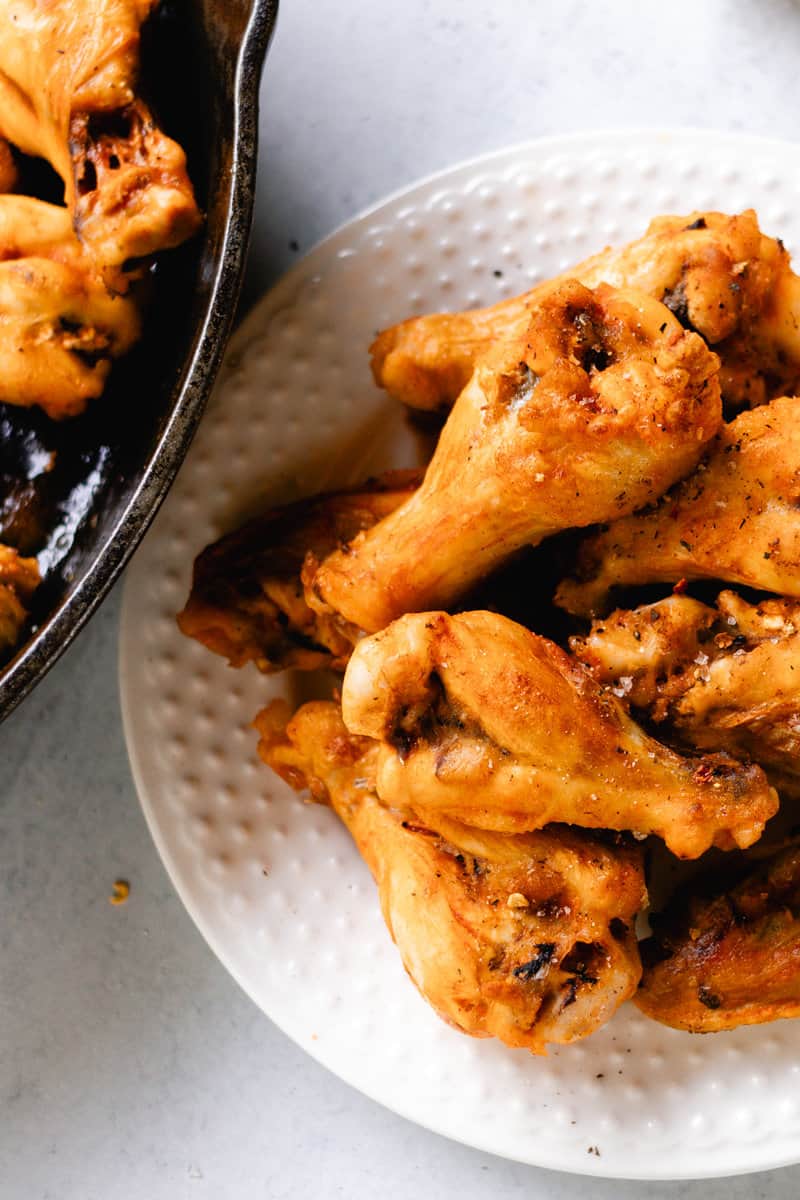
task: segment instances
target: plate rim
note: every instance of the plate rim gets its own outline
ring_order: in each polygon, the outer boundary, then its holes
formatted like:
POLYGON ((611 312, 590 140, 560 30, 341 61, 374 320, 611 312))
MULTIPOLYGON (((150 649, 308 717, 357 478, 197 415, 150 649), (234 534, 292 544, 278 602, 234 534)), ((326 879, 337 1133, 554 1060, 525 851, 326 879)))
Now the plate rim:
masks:
MULTIPOLYGON (((752 1153, 709 1169, 702 1160, 702 1149, 688 1150, 685 1167, 669 1170, 609 1170, 602 1158, 592 1155, 565 1166, 563 1153, 547 1154, 545 1145, 537 1146, 535 1158, 499 1149, 475 1137, 464 1137, 430 1119, 422 1120, 402 1104, 390 1102, 343 1071, 329 1066, 315 1044, 302 1042, 275 1015, 266 1011, 255 997, 224 944, 207 921, 164 836, 146 779, 146 771, 134 733, 133 705, 128 673, 126 631, 132 627, 133 590, 126 570, 119 618, 117 663, 120 707, 127 754, 139 802, 150 834, 170 880, 182 904, 211 951, 259 1011, 303 1052, 349 1087, 398 1116, 448 1140, 508 1161, 588 1178, 621 1179, 650 1183, 728 1178, 800 1165, 800 1149, 754 1162, 752 1153)), ((309 266, 346 232, 350 233, 405 198, 467 170, 493 166, 535 152, 573 151, 582 144, 592 150, 592 143, 625 145, 652 138, 654 154, 661 143, 706 142, 716 150, 725 145, 773 154, 790 151, 800 167, 800 142, 748 133, 710 129, 694 126, 679 127, 642 126, 622 129, 587 129, 523 140, 490 151, 472 155, 414 179, 365 206, 310 246, 254 303, 234 331, 226 349, 225 362, 240 355, 269 312, 277 311, 309 273, 309 266)), ((214 390, 225 383, 224 363, 214 390)))

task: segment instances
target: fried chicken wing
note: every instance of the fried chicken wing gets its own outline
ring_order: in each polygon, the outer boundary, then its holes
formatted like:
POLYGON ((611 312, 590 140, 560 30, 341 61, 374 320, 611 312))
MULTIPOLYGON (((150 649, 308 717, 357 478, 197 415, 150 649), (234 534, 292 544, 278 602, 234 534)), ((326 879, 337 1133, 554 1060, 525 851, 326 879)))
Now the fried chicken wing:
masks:
MULTIPOLYGON (((755 404, 795 388, 800 380, 800 287, 782 243, 761 233, 755 213, 750 209, 735 217, 713 212, 655 218, 643 237, 619 249, 608 248, 556 278, 575 278, 591 289, 604 282, 623 289, 637 289, 667 304, 685 327, 699 332, 718 352, 722 361, 721 380, 723 397, 732 405, 755 404)), ((448 408, 466 385, 478 360, 499 340, 514 340, 523 333, 531 310, 552 285, 549 281, 520 296, 477 311, 416 317, 381 333, 371 347, 375 382, 407 405, 427 409, 448 408)))
POLYGON ((727 849, 756 842, 779 800, 760 769, 720 754, 686 759, 652 739, 630 719, 622 705, 559 647, 495 613, 475 612, 451 616, 445 613, 411 614, 357 645, 346 670, 342 696, 344 721, 352 733, 381 741, 377 772, 377 791, 384 803, 410 805, 421 814, 443 814, 476 827, 514 832, 537 829, 553 821, 659 835, 678 857, 695 858, 712 845, 727 849))
POLYGON ((39 570, 35 558, 22 558, 15 549, 0 544, 0 656, 4 656, 16 645, 24 625, 28 617, 27 605, 40 582, 39 570))
POLYGON ((717 893, 708 898, 694 896, 674 902, 660 919, 654 921, 654 936, 641 944, 646 969, 635 1002, 646 1015, 667 1025, 697 1033, 713 1032, 800 1015, 800 847, 793 845, 762 864, 730 890, 717 893))
POLYGON ((106 275, 119 291, 124 288, 118 268, 129 261, 178 244, 197 230, 200 220, 181 148, 158 130, 147 107, 137 95, 140 26, 155 6, 154 0, 101 0, 77 5, 70 0, 11 0, 0 45, 0 134, 27 154, 48 159, 65 183, 65 200, 76 229, 97 271, 106 275))
POLYGON ((606 608, 610 591, 614 586, 713 578, 800 598, 800 397, 782 397, 751 411, 745 412, 723 427, 697 471, 665 496, 653 510, 613 522, 608 529, 587 539, 580 550, 576 578, 564 580, 557 591, 556 602, 571 613, 586 616, 600 615, 606 608))
POLYGON ((393 471, 357 489, 319 496, 268 512, 206 548, 196 559, 191 594, 177 621, 182 632, 228 660, 236 668, 253 661, 262 672, 273 672, 289 667, 305 670, 327 667, 343 670, 356 636, 335 614, 316 613, 307 604, 302 576, 307 558, 312 576, 316 562, 386 516, 411 495, 421 479, 417 471, 393 471))
POLYGON ((273 706, 257 717, 261 757, 297 790, 308 788, 315 800, 331 804, 347 827, 377 882, 383 915, 410 978, 439 1015, 452 1026, 473 1036, 490 1037, 542 1054, 549 1043, 570 1043, 601 1026, 634 991, 641 971, 632 921, 646 899, 641 857, 635 849, 608 846, 580 832, 556 827, 531 834, 503 835, 471 829, 455 821, 423 822, 403 808, 388 808, 379 802, 373 788, 378 745, 347 733, 337 704, 317 702, 304 705, 286 726, 286 708, 273 706))
POLYGON ((54 419, 80 414, 89 400, 101 394, 114 359, 128 351, 138 338, 141 324, 138 306, 132 297, 112 294, 92 268, 73 232, 66 209, 20 195, 0 195, 0 402, 27 406, 38 404, 54 419))
POLYGON ((800 602, 770 599, 753 606, 729 590, 719 595, 715 609, 681 595, 630 611, 619 611, 594 624, 588 637, 571 639, 572 653, 590 669, 596 679, 644 711, 651 720, 668 725, 684 743, 699 749, 723 751, 758 762, 782 794, 800 795, 800 602))
POLYGON ((721 412, 716 359, 698 335, 684 332, 665 307, 647 298, 602 288, 592 292, 572 280, 557 288, 534 310, 526 333, 479 366, 449 416, 421 487, 397 511, 324 560, 309 589, 324 612, 326 606, 366 632, 378 630, 403 613, 448 605, 523 545, 536 543, 558 530, 608 520, 643 506, 692 468, 720 424, 721 412))

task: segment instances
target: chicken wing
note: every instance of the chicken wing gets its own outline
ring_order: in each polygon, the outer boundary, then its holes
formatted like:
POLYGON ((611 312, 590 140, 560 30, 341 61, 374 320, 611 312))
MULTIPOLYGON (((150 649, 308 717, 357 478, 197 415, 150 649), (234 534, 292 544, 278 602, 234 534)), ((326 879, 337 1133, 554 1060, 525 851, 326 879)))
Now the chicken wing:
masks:
POLYGON ((767 600, 752 606, 731 591, 721 592, 714 609, 682 595, 629 611, 620 611, 594 624, 588 637, 570 639, 573 652, 599 682, 625 697, 655 722, 664 722, 684 743, 699 749, 723 751, 758 762, 782 794, 800 795, 800 603, 788 600, 767 600))
POLYGON ((698 1033, 713 1032, 800 1015, 800 847, 794 845, 766 861, 734 887, 705 898, 696 896, 674 902, 660 919, 653 918, 654 936, 641 944, 645 970, 635 1002, 646 1015, 676 1028, 698 1033))
POLYGON ((527 333, 479 366, 448 418, 420 489, 393 514, 325 560, 313 580, 311 604, 335 611, 359 628, 375 632, 403 613, 447 605, 523 545, 536 543, 558 530, 612 519, 650 502, 693 467, 722 421, 716 359, 698 335, 684 332, 666 308, 653 300, 604 288, 592 292, 572 280, 553 290, 533 312, 527 333))
POLYGON ((71 0, 11 0, 0 43, 0 134, 27 154, 48 159, 65 183, 65 201, 79 235, 97 269, 121 290, 124 286, 118 268, 132 260, 178 244, 195 231, 200 221, 181 148, 158 130, 146 105, 137 96, 140 26, 155 5, 154 0, 101 0, 77 5, 71 0))
MULTIPOLYGON (((724 399, 732 405, 755 404, 794 389, 800 380, 800 287, 782 243, 761 233, 755 213, 750 209, 735 217, 713 212, 655 218, 642 238, 618 249, 610 248, 576 266, 556 279, 575 278, 591 289, 604 282, 623 289, 634 288, 664 302, 687 328, 698 331, 717 351, 722 361, 720 380, 724 399)), ((372 367, 376 382, 404 404, 425 409, 448 408, 466 385, 478 360, 499 340, 513 340, 522 335, 532 308, 553 284, 549 281, 520 296, 477 311, 416 317, 381 333, 372 346, 372 367)))
POLYGON ((556 602, 569 612, 584 616, 600 615, 606 609, 610 590, 616 586, 713 578, 800 598, 800 397, 783 397, 740 415, 722 429, 697 471, 663 498, 653 510, 621 519, 585 541, 579 554, 576 579, 565 579, 557 590, 556 602))
POLYGON ((357 636, 337 615, 314 612, 306 601, 302 576, 305 562, 312 577, 317 561, 390 513, 410 496, 421 479, 417 471, 393 471, 352 491, 323 495, 268 512, 206 548, 196 559, 191 594, 177 621, 182 632, 228 660, 236 668, 253 661, 262 672, 274 672, 289 667, 305 670, 327 667, 343 669, 357 636))
POLYGON ((17 643, 23 627, 28 617, 27 605, 40 582, 39 570, 35 558, 22 558, 15 549, 0 544, 0 657, 4 657, 17 643))
POLYGON ((141 324, 138 306, 131 296, 112 294, 94 270, 72 230, 68 210, 20 195, 0 195, 0 401, 20 405, 40 405, 51 417, 60 418, 80 414, 87 402, 101 394, 114 359, 128 351, 138 338, 141 324))
POLYGON ((376 790, 386 804, 411 806, 422 815, 443 814, 476 827, 514 832, 537 829, 553 821, 660 836, 678 857, 695 858, 712 845, 725 849, 753 844, 778 805, 777 796, 759 767, 741 764, 724 754, 685 759, 652 739, 630 719, 622 705, 556 645, 491 612, 474 612, 451 616, 445 613, 411 614, 357 645, 348 665, 341 694, 344 719, 349 732, 381 741, 376 790))
POLYGON ((338 706, 327 701, 305 704, 287 725, 287 709, 273 706, 257 717, 261 757, 297 790, 308 788, 315 800, 331 804, 347 827, 377 882, 383 915, 410 978, 439 1015, 452 1026, 473 1036, 490 1037, 543 1054, 548 1043, 570 1043, 601 1026, 635 990, 641 970, 632 922, 646 900, 641 858, 636 849, 608 846, 580 832, 556 827, 530 834, 502 835, 471 829, 455 821, 421 822, 407 810, 382 806, 373 790, 378 745, 347 733, 338 706))

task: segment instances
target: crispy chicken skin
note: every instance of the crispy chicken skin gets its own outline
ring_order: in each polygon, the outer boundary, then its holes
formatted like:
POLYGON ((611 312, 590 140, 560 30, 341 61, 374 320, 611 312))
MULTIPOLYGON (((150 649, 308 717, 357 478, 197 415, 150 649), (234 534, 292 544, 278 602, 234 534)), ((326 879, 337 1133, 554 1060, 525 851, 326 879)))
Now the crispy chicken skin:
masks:
POLYGON ((377 631, 403 613, 447 605, 525 544, 535 544, 558 530, 610 520, 643 506, 692 469, 722 420, 716 358, 697 334, 686 333, 663 305, 640 295, 618 293, 604 287, 592 292, 573 280, 554 288, 533 311, 527 331, 479 365, 449 416, 420 489, 393 514, 324 560, 311 585, 312 603, 334 611, 367 632, 377 631))
POLYGON ((336 614, 317 613, 307 605, 302 577, 305 563, 312 576, 317 561, 383 518, 411 495, 421 476, 415 471, 393 471, 366 483, 359 489, 322 495, 269 511, 204 549, 195 562, 192 589, 185 608, 177 617, 180 630, 238 667, 253 661, 260 670, 269 673, 288 668, 311 670, 323 667, 343 669, 357 636, 336 614))
POLYGON ((346 732, 338 706, 327 701, 305 704, 288 724, 285 706, 273 705, 257 717, 262 759, 298 790, 308 788, 316 800, 331 804, 348 829, 377 882, 383 915, 410 978, 438 1014, 453 1027, 477 1037, 497 1037, 507 1044, 544 1054, 548 1043, 569 1043, 601 1026, 635 990, 641 970, 632 921, 646 899, 641 857, 635 849, 608 847, 581 832, 555 827, 531 834, 507 835, 479 831, 443 818, 431 825, 401 808, 387 808, 378 801, 374 788, 376 744, 346 732))
POLYGON ((0 544, 0 656, 4 656, 16 645, 28 616, 27 606, 40 581, 39 569, 35 559, 21 557, 15 549, 0 544))
MULTIPOLYGON (((697 331, 717 350, 723 363, 720 377, 724 399, 733 405, 755 404, 795 388, 800 378, 800 287, 783 244, 761 233, 755 213, 750 209, 734 217, 712 211, 655 218, 642 238, 618 249, 608 248, 565 273, 592 289, 604 282, 623 289, 636 289, 666 303, 686 327, 697 331)), ((531 308, 552 285, 552 280, 522 295, 485 309, 453 314, 436 314, 410 319, 381 333, 371 347, 375 382, 407 405, 426 409, 449 408, 469 379, 476 363, 499 340, 513 340, 523 333, 531 308)))
POLYGON ((473 612, 452 616, 442 612, 407 616, 356 646, 344 677, 341 708, 349 732, 381 741, 377 770, 377 791, 384 804, 411 806, 422 815, 442 814, 480 828, 517 832, 535 830, 553 821, 659 835, 678 857, 695 858, 712 845, 725 849, 749 846, 759 838, 766 820, 777 810, 778 799, 759 766, 743 765, 723 753, 686 759, 654 740, 633 722, 622 705, 559 647, 495 613, 473 612))
POLYGON ((782 795, 800 795, 800 602, 788 600, 767 600, 753 606, 729 590, 721 593, 714 609, 682 595, 629 611, 617 611, 605 620, 595 622, 588 637, 571 639, 571 650, 601 684, 611 687, 655 722, 665 723, 684 743, 699 749, 724 751, 760 763, 782 795))
POLYGON ((654 510, 626 517, 586 540, 579 553, 576 578, 562 581, 555 601, 572 614, 595 617, 607 610, 609 593, 614 586, 713 578, 800 598, 800 397, 782 397, 752 411, 744 412, 721 430, 697 471, 662 498, 654 510))
POLYGON ((678 898, 660 919, 653 921, 655 935, 641 945, 646 968, 635 1002, 647 1016, 676 1028, 697 1033, 715 1032, 800 1015, 800 846, 794 845, 762 863, 738 885, 709 897, 678 898))
POLYGON ((200 220, 181 148, 158 130, 146 105, 137 96, 140 26, 155 6, 154 0, 99 0, 78 5, 69 0, 11 0, 0 45, 0 133, 27 154, 47 159, 64 181, 66 202, 76 230, 96 269, 123 291, 125 282, 118 268, 129 261, 178 244, 197 230, 200 220))
POLYGON ((111 293, 93 269, 72 231, 68 210, 21 195, 0 195, 0 362, 0 398, 2 402, 26 406, 37 404, 54 419, 73 416, 83 411, 88 401, 101 395, 114 358, 128 352, 139 336, 141 323, 137 304, 131 297, 111 293))

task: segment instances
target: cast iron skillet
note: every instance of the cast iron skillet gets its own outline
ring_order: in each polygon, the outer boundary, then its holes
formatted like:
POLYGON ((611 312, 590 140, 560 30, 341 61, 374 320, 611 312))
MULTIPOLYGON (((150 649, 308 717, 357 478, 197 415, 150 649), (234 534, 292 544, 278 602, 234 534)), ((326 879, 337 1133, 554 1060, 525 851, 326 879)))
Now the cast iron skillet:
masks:
POLYGON ((0 669, 0 721, 42 677, 90 617, 133 552, 169 488, 199 420, 218 369, 235 309, 243 273, 254 195, 257 145, 258 90, 262 63, 275 20, 278 0, 165 0, 142 34, 143 90, 166 128, 187 150, 190 173, 206 220, 202 233, 189 244, 164 256, 153 270, 153 296, 142 341, 133 353, 115 367, 103 397, 80 419, 55 424, 36 412, 0 405, 0 541, 38 555, 44 581, 35 596, 27 640, 0 669))

